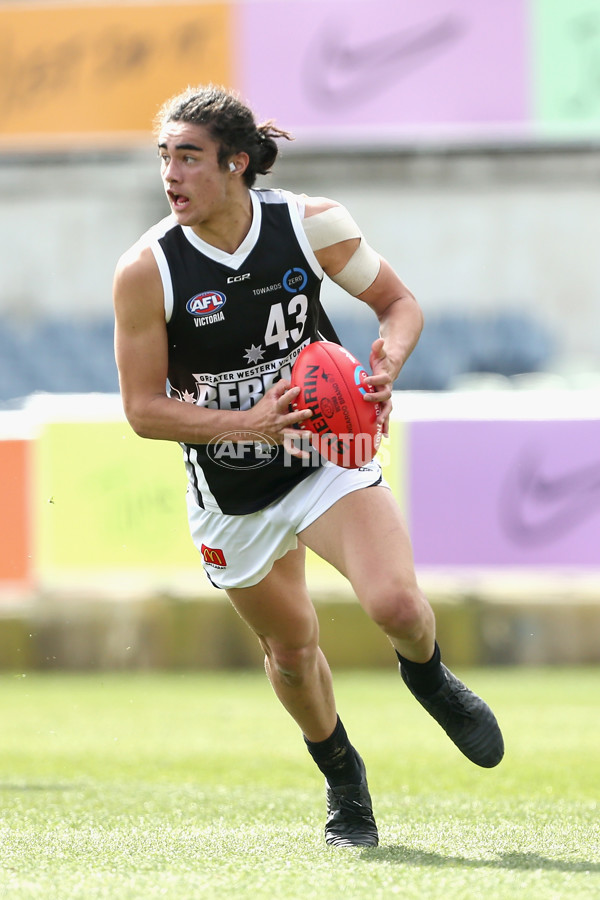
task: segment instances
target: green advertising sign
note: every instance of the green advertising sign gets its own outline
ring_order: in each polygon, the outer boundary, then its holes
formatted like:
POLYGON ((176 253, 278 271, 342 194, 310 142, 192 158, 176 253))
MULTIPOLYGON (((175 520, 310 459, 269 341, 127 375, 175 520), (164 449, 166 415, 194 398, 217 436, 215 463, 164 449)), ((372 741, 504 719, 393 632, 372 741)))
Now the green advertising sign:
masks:
POLYGON ((185 473, 181 451, 177 444, 143 440, 135 435, 125 422, 71 422, 47 424, 39 440, 38 459, 39 481, 36 494, 39 517, 40 570, 123 569, 197 566, 199 579, 203 578, 200 562, 188 532, 185 503, 185 473))
POLYGON ((534 70, 535 117, 542 134, 555 133, 559 136, 596 135, 600 130, 600 2, 596 0, 532 0, 535 13, 534 70))

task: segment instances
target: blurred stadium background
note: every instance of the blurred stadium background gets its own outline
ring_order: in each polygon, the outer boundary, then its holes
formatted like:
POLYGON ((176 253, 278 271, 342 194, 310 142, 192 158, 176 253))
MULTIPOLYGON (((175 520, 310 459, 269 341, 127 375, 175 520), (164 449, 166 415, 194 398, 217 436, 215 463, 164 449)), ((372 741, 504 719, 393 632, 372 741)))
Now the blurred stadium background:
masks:
MULTIPOLYGON (((112 343, 111 281, 117 257, 166 212, 150 128, 159 103, 189 83, 213 81, 237 88, 258 114, 295 133, 267 184, 337 199, 348 206, 370 241, 393 264, 423 304, 427 329, 398 381, 393 443, 387 448, 386 473, 408 515, 421 579, 435 606, 449 663, 597 662, 600 658, 600 271, 597 234, 600 217, 600 10, 595 0, 424 0, 234 0, 214 3, 0 3, 2 119, 0 123, 1 246, 0 287, 0 667, 13 668, 247 665, 259 660, 258 650, 223 598, 207 585, 185 529, 183 468, 177 447, 139 441, 122 421, 112 343)), ((385 641, 369 631, 341 581, 311 558, 309 572, 329 655, 334 665, 388 663, 385 641)), ((373 319, 331 284, 322 294, 344 344, 364 361, 375 332, 373 319)))

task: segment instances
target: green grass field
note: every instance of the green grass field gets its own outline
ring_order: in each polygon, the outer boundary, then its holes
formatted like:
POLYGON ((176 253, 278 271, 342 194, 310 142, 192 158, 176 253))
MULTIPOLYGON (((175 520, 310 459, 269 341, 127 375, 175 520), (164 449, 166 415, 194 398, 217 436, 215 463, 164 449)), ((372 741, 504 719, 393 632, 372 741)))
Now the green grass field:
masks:
POLYGON ((1 675, 0 778, 0 897, 15 900, 34 898, 133 900, 217 898, 296 900, 376 900, 390 897, 465 900, 473 898, 552 900, 600 897, 600 676, 594 670, 480 670, 460 674, 493 705, 505 733, 508 754, 497 770, 484 771, 467 762, 409 694, 391 665, 389 673, 336 672, 337 701, 344 723, 366 761, 382 845, 378 849, 333 850, 323 844, 324 796, 322 781, 291 721, 277 703, 263 673, 201 674, 197 673, 76 675, 54 674, 1 675))

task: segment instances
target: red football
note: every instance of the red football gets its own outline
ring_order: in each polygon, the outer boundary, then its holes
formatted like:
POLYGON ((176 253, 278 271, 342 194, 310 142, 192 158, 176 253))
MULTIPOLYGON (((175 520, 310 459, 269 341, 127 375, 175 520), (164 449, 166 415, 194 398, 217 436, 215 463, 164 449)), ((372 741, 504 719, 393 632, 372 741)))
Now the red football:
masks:
POLYGON ((359 361, 344 348, 334 342, 318 341, 307 346, 301 351, 292 368, 291 387, 300 387, 300 393, 294 406, 299 409, 310 408, 314 415, 299 427, 312 433, 311 442, 325 459, 345 468, 357 468, 371 461, 378 449, 381 439, 381 427, 376 421, 380 404, 365 402, 364 393, 373 392, 372 386, 363 384, 368 375, 359 361))

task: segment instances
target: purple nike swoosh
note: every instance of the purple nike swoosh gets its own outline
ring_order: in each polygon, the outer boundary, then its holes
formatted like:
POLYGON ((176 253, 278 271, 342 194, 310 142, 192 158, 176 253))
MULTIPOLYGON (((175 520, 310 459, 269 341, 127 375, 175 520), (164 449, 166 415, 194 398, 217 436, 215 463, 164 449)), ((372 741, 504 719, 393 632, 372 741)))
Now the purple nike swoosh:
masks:
POLYGON ((376 90, 384 90, 392 82, 411 74, 416 68, 429 62, 462 39, 467 29, 467 22, 457 14, 449 13, 429 23, 385 34, 367 41, 352 43, 336 19, 324 23, 320 32, 310 46, 304 62, 305 87, 311 99, 316 105, 329 109, 340 109, 367 100, 376 90))
POLYGON ((548 468, 544 461, 544 449, 531 447, 525 451, 514 461, 507 474, 500 498, 500 519, 507 534, 515 543, 532 546, 551 543, 568 533, 591 516, 600 512, 600 462, 594 462, 548 475, 548 468))

